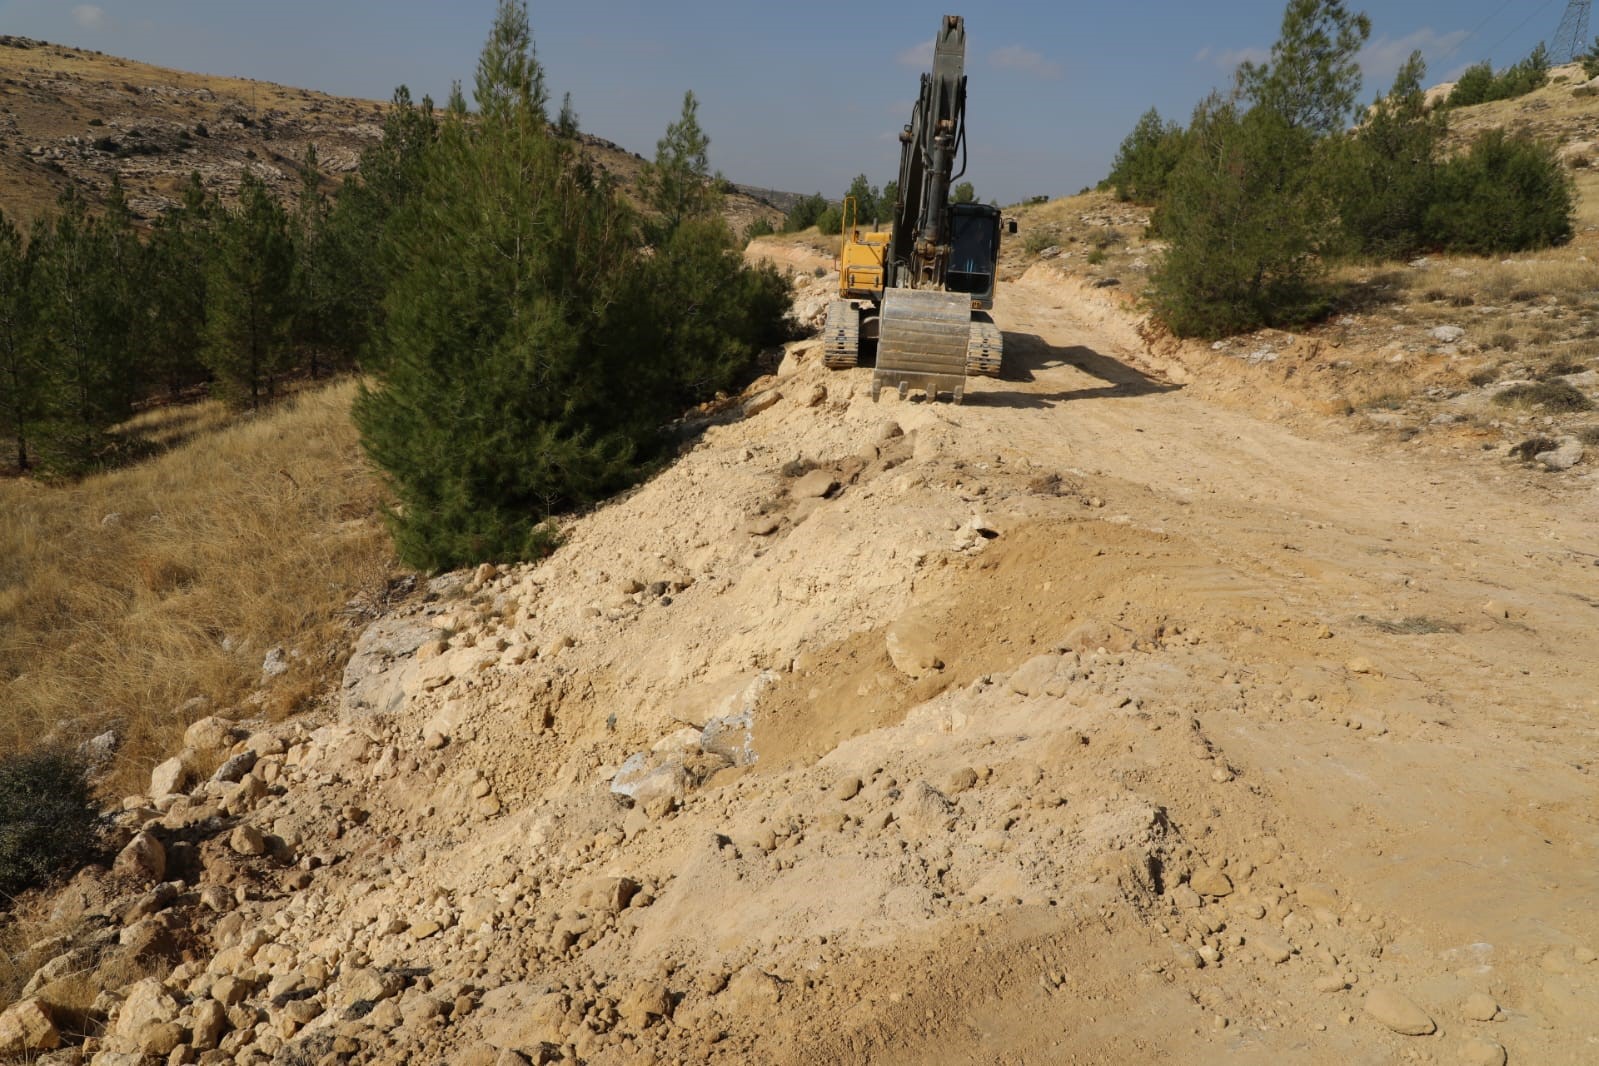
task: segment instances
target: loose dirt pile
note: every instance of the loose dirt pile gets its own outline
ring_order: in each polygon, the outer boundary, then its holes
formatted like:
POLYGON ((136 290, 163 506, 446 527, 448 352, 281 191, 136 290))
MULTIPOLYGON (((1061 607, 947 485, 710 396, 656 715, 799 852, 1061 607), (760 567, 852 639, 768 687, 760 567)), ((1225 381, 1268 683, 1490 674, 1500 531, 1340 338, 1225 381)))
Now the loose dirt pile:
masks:
POLYGON ((796 345, 735 419, 695 427, 675 465, 632 494, 570 524, 564 546, 542 565, 439 578, 426 601, 369 629, 347 671, 338 718, 235 737, 211 722, 125 813, 118 871, 84 875, 55 905, 63 938, 35 949, 42 976, 0 1031, 102 1034, 47 1061, 303 1062, 1299 1062, 1578 1063, 1599 1055, 1598 869, 1595 483, 1581 466, 1539 491, 1438 454, 1398 450, 1329 423, 1276 425, 1174 384, 1138 345, 1129 319, 1036 273, 1002 295, 1009 376, 973 383, 963 407, 870 402, 868 370, 826 373, 814 341, 796 345), (149 973, 72 1015, 55 1007, 83 974, 102 986, 132 957, 149 973))

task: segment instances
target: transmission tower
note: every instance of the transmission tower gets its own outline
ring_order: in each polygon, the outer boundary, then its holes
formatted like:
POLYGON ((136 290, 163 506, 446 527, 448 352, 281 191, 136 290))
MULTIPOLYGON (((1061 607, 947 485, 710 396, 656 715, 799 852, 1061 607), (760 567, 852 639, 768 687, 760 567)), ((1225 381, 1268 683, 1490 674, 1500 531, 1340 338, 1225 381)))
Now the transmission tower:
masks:
POLYGON ((1572 62, 1578 56, 1587 54, 1592 42, 1589 37, 1590 12, 1592 0, 1569 0, 1565 13, 1553 41, 1551 49, 1551 61, 1558 65, 1572 62))

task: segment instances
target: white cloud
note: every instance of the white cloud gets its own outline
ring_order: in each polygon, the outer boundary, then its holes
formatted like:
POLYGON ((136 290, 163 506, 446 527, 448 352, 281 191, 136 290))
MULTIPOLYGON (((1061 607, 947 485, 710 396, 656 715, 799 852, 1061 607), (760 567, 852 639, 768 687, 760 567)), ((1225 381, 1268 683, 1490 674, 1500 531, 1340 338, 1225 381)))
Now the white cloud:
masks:
POLYGON ((1230 73, 1244 62, 1260 63, 1271 58, 1269 49, 1253 47, 1248 47, 1233 49, 1216 49, 1206 45, 1195 54, 1194 63, 1208 63, 1223 71, 1230 73))
MULTIPOLYGON (((1365 76, 1367 95, 1386 92, 1396 72, 1413 51, 1420 50, 1430 65, 1448 59, 1470 35, 1467 31, 1459 30, 1441 34, 1428 26, 1401 38, 1380 37, 1368 43, 1357 58, 1365 76)), ((1429 70, 1429 82, 1439 82, 1438 71, 1429 70)))
POLYGON ((900 65, 924 70, 931 67, 934 53, 934 42, 931 38, 903 50, 896 55, 896 62, 900 65))
POLYGON ((82 4, 74 7, 71 13, 74 22, 83 29, 95 31, 105 29, 108 25, 108 20, 104 9, 98 5, 82 4))
POLYGON ((1063 67, 1058 63, 1047 59, 1040 53, 1019 45, 1012 45, 995 50, 989 57, 990 63, 995 67, 1023 72, 1045 79, 1052 80, 1060 78, 1063 73, 1063 67))

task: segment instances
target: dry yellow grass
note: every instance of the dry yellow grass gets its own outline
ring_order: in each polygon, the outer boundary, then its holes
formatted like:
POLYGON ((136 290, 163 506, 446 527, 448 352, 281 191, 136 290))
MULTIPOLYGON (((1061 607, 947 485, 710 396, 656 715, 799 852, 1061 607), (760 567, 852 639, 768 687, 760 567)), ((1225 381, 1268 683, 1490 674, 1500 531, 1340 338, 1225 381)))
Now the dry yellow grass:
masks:
MULTIPOLYGON (((303 393, 277 408, 197 435, 149 462, 57 488, 24 481, 0 482, 0 751, 20 750, 44 741, 75 743, 111 727, 118 731, 122 748, 105 788, 115 796, 144 784, 149 767, 175 749, 188 719, 204 711, 176 709, 197 696, 218 712, 232 709, 258 679, 266 650, 280 644, 300 654, 292 671, 274 685, 267 712, 290 711, 340 657, 346 601, 382 589, 393 564, 391 546, 377 514, 380 491, 360 451, 348 411, 357 386, 348 381, 303 393)), ((219 411, 203 407, 143 416, 159 432, 183 433, 221 418, 219 411)))

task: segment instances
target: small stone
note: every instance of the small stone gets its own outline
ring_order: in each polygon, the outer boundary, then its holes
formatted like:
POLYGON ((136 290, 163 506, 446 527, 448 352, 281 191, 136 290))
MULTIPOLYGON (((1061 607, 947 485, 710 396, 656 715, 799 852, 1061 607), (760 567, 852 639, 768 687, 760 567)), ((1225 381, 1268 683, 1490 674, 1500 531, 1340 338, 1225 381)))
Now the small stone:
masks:
POLYGON ((757 515, 746 520, 743 526, 744 531, 750 535, 763 537, 773 535, 780 527, 780 520, 770 515, 757 515))
POLYGON ((1201 906, 1203 901, 1197 892, 1189 884, 1179 884, 1171 890, 1170 895, 1173 903, 1181 909, 1188 910, 1196 909, 1201 906))
POLYGON ((1436 1024, 1427 1012, 1403 994, 1392 988, 1377 988, 1367 994, 1364 1006, 1366 1013, 1383 1025, 1399 1034, 1416 1036, 1427 1035, 1436 1031, 1436 1024))
POLYGON ((1491 995, 1481 992, 1476 992, 1467 997, 1461 1008, 1463 1016, 1470 1020, 1484 1022, 1490 1022, 1496 1017, 1499 1011, 1499 1005, 1491 995))
POLYGON ((439 922, 431 919, 425 919, 411 926, 409 931, 413 939, 419 941, 430 937, 439 932, 442 927, 439 922))
POLYGON ((929 628, 917 622, 901 619, 891 624, 885 632, 885 641, 888 654, 894 666, 902 673, 914 679, 943 668, 945 664, 936 645, 934 635, 929 628))
POLYGON ((761 413, 775 405, 782 398, 782 394, 779 390, 771 389, 758 394, 744 404, 743 413, 745 417, 750 417, 761 413))
POLYGON ((979 777, 973 767, 966 767, 954 772, 946 782, 942 791, 949 796, 955 796, 976 786, 979 777))
POLYGON ((811 407, 815 407, 826 401, 828 394, 826 387, 822 384, 818 384, 813 387, 808 396, 806 402, 806 406, 811 407))
POLYGON ((180 754, 161 763, 151 773, 150 791, 151 798, 158 799, 170 795, 183 793, 192 775, 184 755, 180 754))
POLYGON ((811 471, 794 482, 790 490, 791 495, 797 499, 826 497, 838 487, 838 483, 831 473, 825 470, 818 469, 811 471))
POLYGON ((1314 986, 1318 992, 1329 993, 1341 991, 1348 987, 1348 983, 1342 975, 1333 974, 1321 977, 1314 982, 1314 986))
POLYGON ((437 731, 430 731, 424 739, 424 746, 427 750, 434 751, 442 749, 448 742, 448 738, 443 734, 437 731))
POLYGON ((166 866, 166 850, 158 838, 146 830, 137 834, 119 853, 113 865, 113 874, 151 883, 160 883, 164 878, 166 866))
POLYGON ((1309 882, 1299 886, 1296 895, 1300 903, 1309 908, 1323 908, 1336 914, 1341 908, 1338 890, 1331 885, 1321 882, 1309 882))
POLYGON ((1216 897, 1224 897, 1233 891, 1232 881, 1223 872, 1216 868, 1207 866, 1194 873, 1190 880, 1190 884, 1193 890, 1205 896, 1216 897))
POLYGON ((836 782, 831 791, 833 798, 843 801, 848 801, 854 798, 861 790, 863 786, 862 778, 855 775, 847 775, 836 782))
POLYGON ((1463 1041, 1460 1051, 1460 1061, 1467 1066, 1505 1066, 1507 1055, 1505 1048, 1494 1041, 1476 1038, 1463 1041))
POLYGON ((1433 328, 1430 332, 1432 339, 1445 344, 1452 344, 1457 343, 1465 337, 1465 330, 1458 326, 1446 325, 1433 328))
POLYGON ((1281 964, 1287 962, 1292 955, 1292 948, 1287 942, 1270 934, 1260 934, 1250 938, 1251 945, 1268 961, 1274 964, 1281 964))
POLYGON ((1355 674, 1369 674, 1373 672, 1373 667, 1369 660, 1363 657, 1355 657, 1346 662, 1346 669, 1355 674))
POLYGON ((263 855, 266 851, 266 839, 259 829, 249 825, 239 825, 230 836, 230 846, 234 852, 240 855, 250 857, 263 855))
POLYGON ((223 762, 213 775, 211 780, 222 783, 238 783, 255 767, 258 757, 253 750, 247 749, 223 762))
POLYGON ((199 753, 215 755, 226 751, 240 734, 238 727, 232 721, 216 716, 207 716, 197 720, 188 727, 184 735, 183 746, 199 753))

